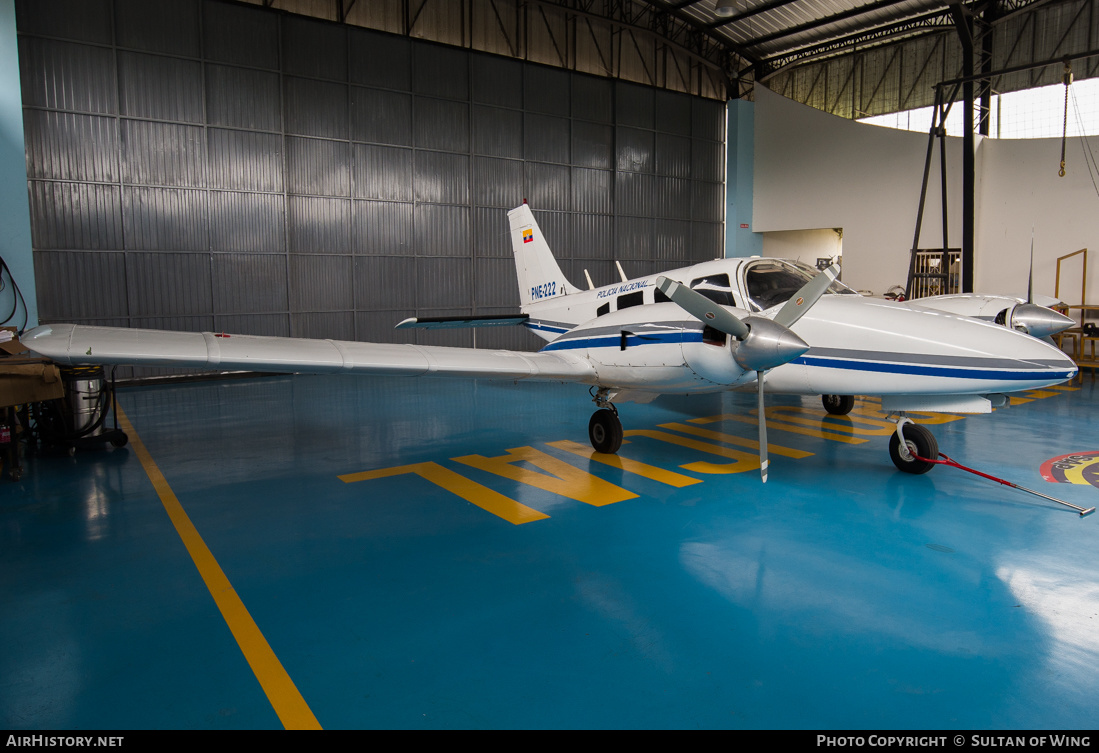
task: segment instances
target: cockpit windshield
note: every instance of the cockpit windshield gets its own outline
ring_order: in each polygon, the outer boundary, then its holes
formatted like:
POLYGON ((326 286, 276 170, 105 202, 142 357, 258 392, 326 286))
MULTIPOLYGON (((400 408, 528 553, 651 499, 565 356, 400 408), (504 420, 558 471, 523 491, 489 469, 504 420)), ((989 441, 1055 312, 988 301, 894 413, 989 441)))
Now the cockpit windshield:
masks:
MULTIPOLYGON (((749 263, 745 276, 748 298, 761 311, 786 302, 802 287, 820 272, 805 263, 780 260, 762 260, 749 263)), ((828 287, 827 294, 858 294, 839 281, 835 281, 828 287)))

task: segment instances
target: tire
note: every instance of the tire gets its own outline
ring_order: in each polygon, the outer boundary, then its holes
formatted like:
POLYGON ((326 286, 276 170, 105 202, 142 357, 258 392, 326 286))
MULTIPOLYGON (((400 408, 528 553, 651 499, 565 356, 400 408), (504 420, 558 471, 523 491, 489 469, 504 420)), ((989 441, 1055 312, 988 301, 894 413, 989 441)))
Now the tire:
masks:
POLYGON ((922 474, 932 469, 937 463, 927 461, 939 459, 939 452, 937 442, 929 430, 921 425, 906 423, 903 429, 906 444, 910 452, 927 460, 922 461, 914 459, 906 460, 900 455, 900 441, 895 431, 891 436, 889 443, 889 454, 895 466, 903 472, 914 474, 922 474))
POLYGON ((608 454, 615 454, 621 446, 623 438, 623 429, 617 416, 612 410, 601 409, 593 413, 589 422, 589 438, 594 449, 598 452, 608 454))
POLYGON ((823 406, 828 413, 834 415, 847 415, 853 408, 855 399, 853 395, 821 395, 823 406))

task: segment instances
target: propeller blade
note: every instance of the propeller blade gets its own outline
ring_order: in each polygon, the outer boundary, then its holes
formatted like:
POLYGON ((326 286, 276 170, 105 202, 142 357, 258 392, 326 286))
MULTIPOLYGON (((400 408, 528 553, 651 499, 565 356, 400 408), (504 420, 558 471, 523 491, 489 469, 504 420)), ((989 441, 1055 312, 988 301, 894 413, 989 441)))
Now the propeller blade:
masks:
POLYGON ((738 365, 747 371, 767 370, 784 364, 801 355, 809 349, 809 345, 797 335, 784 326, 764 317, 750 316, 742 320, 718 304, 684 285, 661 275, 657 280, 657 287, 674 302, 694 317, 714 328, 732 336, 740 342, 733 347, 733 356, 738 365))
POLYGON ((748 334, 750 328, 738 318, 713 301, 682 284, 660 275, 656 281, 657 287, 674 302, 690 314, 706 324, 739 340, 743 340, 748 334))
POLYGON ((1028 278, 1027 301, 1028 304, 1033 304, 1032 286, 1033 280, 1033 266, 1034 244, 1034 232, 1032 226, 1032 234, 1030 252, 1030 265, 1028 278))
POLYGON ((759 455, 762 483, 766 483, 768 478, 768 464, 769 466, 766 424, 764 402, 764 381, 765 371, 759 371, 757 374, 758 396, 758 421, 759 443, 759 455))
POLYGON ((779 311, 773 319, 776 323, 789 328, 806 313, 826 291, 839 275, 840 269, 839 265, 832 265, 817 275, 794 294, 779 311))

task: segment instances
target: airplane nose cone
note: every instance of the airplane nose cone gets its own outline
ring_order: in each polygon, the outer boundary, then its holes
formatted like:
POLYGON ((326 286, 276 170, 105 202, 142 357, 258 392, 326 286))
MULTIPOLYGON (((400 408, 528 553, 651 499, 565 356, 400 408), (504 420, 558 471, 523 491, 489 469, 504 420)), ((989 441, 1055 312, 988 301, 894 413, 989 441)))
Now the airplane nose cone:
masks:
POLYGON ((744 340, 738 344, 734 356, 736 362, 746 370, 759 371, 768 370, 789 362, 807 351, 810 347, 803 339, 789 329, 768 319, 760 317, 749 317, 744 321, 751 328, 744 340))
POLYGON ((1051 309, 1034 304, 1024 303, 1016 306, 1013 311, 1011 317, 1012 326, 1017 329, 1021 327, 1029 334, 1036 337, 1045 337, 1062 331, 1074 325, 1074 320, 1051 309))

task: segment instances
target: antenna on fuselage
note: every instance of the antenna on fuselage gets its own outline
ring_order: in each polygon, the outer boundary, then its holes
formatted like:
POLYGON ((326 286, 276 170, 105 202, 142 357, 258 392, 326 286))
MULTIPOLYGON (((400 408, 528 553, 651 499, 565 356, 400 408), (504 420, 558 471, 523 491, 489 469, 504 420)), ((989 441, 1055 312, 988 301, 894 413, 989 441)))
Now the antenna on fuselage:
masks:
POLYGON ((615 263, 619 273, 622 282, 628 282, 629 280, 624 271, 620 263, 615 259, 615 263))
POLYGON ((595 288, 594 284, 587 269, 584 269, 584 274, 586 279, 589 286, 589 290, 594 290, 595 288))

